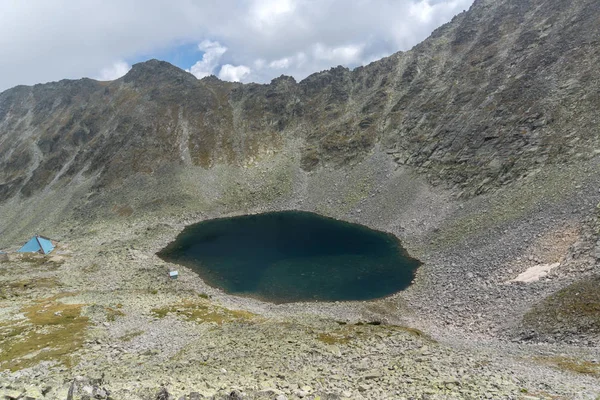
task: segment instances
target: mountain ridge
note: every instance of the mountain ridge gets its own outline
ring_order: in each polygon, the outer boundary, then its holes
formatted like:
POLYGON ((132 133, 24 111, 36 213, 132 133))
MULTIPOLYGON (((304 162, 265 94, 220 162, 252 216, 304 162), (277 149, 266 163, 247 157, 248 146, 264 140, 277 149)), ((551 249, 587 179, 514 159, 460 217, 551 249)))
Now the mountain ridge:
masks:
MULTIPOLYGON (((140 112, 141 104, 153 104, 153 113, 161 113, 173 124, 179 124, 173 113, 181 112, 186 124, 195 130, 188 138, 193 163, 207 168, 221 160, 237 163, 256 155, 257 149, 286 140, 278 133, 301 126, 306 133, 301 165, 307 172, 324 164, 343 165, 361 160, 379 143, 401 164, 406 164, 429 173, 431 183, 453 186, 471 196, 518 179, 535 169, 535 165, 558 160, 565 145, 572 148, 555 130, 564 128, 569 116, 560 116, 555 103, 574 96, 558 97, 568 89, 590 98, 592 108, 598 101, 592 93, 597 84, 591 60, 597 60, 598 29, 591 26, 598 20, 595 2, 577 2, 567 7, 556 1, 496 2, 478 1, 466 12, 439 28, 427 39, 408 52, 398 53, 355 70, 339 67, 313 74, 299 82, 280 77, 267 84, 238 84, 208 79, 198 80, 190 74, 168 63, 153 60, 137 64, 122 78, 107 83, 85 79, 10 89, 0 94, 0 127, 3 137, 17 124, 6 116, 9 109, 15 111, 26 96, 33 99, 33 119, 28 131, 43 129, 47 132, 59 124, 68 137, 75 130, 95 132, 86 127, 85 112, 65 110, 71 100, 94 110, 105 118, 135 121, 133 125, 126 123, 112 127, 115 141, 123 141, 121 130, 135 129, 139 138, 149 132, 165 146, 165 160, 157 154, 156 162, 175 162, 174 149, 165 144, 181 127, 166 128, 148 125, 145 120, 152 119, 140 112), (239 152, 215 145, 222 139, 229 142, 250 139, 254 144, 239 152), (72 116, 70 122, 57 121, 44 109, 60 107, 72 116), (587 39, 577 35, 565 21, 571 13, 578 19, 578 33, 587 29, 587 39), (128 115, 120 110, 102 107, 107 102, 125 105, 138 115, 128 115), (580 57, 560 55, 566 51, 573 52, 587 45, 580 57), (533 29, 524 28, 543 17, 548 17, 542 25, 533 29), (233 114, 237 112, 243 120, 236 131, 233 114), (513 49, 500 51, 499 42, 513 49), (212 118, 212 127, 206 127, 206 118, 212 118)), ((73 155, 51 151, 56 165, 44 165, 47 177, 18 175, 15 161, 7 157, 10 140, 0 141, 0 164, 5 172, 0 177, 0 191, 5 199, 18 193, 27 196, 61 176, 57 175, 73 155)), ((142 160, 138 165, 124 165, 125 170, 140 172, 149 169, 150 160, 142 160)), ((18 166, 26 159, 32 159, 35 151, 21 147, 18 166)), ((582 149, 597 145, 589 134, 579 132, 577 138, 587 140, 582 149)), ((101 153, 117 150, 102 144, 101 153)), ((579 107, 580 119, 591 114, 579 107)), ((136 155, 124 153, 122 159, 133 159, 136 155)), ((79 162, 79 170, 66 173, 66 178, 83 169, 79 162)), ((581 125, 588 132, 591 121, 581 125)), ((102 184, 118 182, 109 177, 102 184)), ((41 134, 37 141, 47 141, 41 134)), ((55 134, 52 140, 63 141, 55 134)))
POLYGON ((381 153, 399 168, 407 168, 455 196, 467 199, 509 185, 541 171, 546 166, 594 157, 600 145, 596 132, 595 108, 600 107, 600 75, 594 67, 600 58, 600 5, 592 0, 580 0, 567 5, 559 1, 478 1, 413 48, 351 70, 340 66, 308 76, 299 82, 283 75, 266 84, 224 82, 213 76, 197 80, 193 75, 166 62, 154 60, 136 64, 126 75, 114 81, 101 82, 87 79, 17 87, 0 93, 0 204, 11 199, 35 198, 38 194, 88 182, 93 192, 127 190, 126 180, 144 176, 160 179, 160 171, 191 168, 210 170, 219 166, 241 167, 259 164, 278 155, 305 173, 352 168, 376 153, 381 153))

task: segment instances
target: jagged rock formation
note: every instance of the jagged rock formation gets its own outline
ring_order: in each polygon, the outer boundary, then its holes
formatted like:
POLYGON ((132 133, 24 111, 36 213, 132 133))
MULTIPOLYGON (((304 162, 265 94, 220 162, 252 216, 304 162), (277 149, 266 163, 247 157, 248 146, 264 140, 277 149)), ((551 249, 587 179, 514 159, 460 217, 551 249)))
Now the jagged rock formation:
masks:
POLYGON ((598 60, 600 56, 600 4, 595 1, 477 0, 470 11, 457 16, 409 52, 397 54, 352 71, 342 67, 315 74, 298 83, 288 77, 276 78, 268 85, 224 83, 213 77, 201 80, 164 62, 153 60, 136 65, 126 76, 110 83, 85 79, 10 89, 0 94, 0 201, 16 196, 31 196, 59 182, 72 182, 77 176, 95 177, 95 187, 116 187, 132 174, 151 174, 166 164, 193 165, 209 168, 219 164, 242 165, 266 152, 280 152, 290 140, 301 140, 301 167, 309 172, 327 165, 341 166, 360 160, 375 148, 388 151, 397 163, 419 168, 434 183, 444 183, 473 195, 512 181, 550 163, 565 162, 574 157, 586 157, 597 144, 595 109, 600 108, 598 60))

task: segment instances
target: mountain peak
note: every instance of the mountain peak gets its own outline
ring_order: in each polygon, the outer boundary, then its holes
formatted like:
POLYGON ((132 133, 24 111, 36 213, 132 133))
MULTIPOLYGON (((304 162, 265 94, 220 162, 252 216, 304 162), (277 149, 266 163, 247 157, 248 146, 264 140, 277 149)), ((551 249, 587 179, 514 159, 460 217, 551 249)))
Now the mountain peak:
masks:
POLYGON ((190 73, 165 61, 154 59, 152 59, 147 61, 134 64, 131 69, 122 79, 127 83, 132 82, 142 84, 146 83, 155 84, 158 82, 169 83, 180 83, 193 84, 197 83, 196 77, 190 73))

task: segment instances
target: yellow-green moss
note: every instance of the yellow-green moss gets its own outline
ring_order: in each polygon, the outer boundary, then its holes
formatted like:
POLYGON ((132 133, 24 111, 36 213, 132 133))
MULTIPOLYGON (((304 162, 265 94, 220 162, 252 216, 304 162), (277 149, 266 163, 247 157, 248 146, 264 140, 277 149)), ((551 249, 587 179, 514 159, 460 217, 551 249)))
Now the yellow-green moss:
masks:
POLYGON ((59 287, 60 285, 58 280, 54 278, 41 278, 31 279, 27 278, 16 281, 0 282, 0 299, 5 299, 11 296, 20 296, 26 294, 35 289, 49 289, 59 287))
POLYGON ((144 331, 131 331, 133 332, 129 332, 119 338, 119 340, 124 341, 122 342, 127 342, 132 340, 136 337, 143 335, 144 331))
POLYGON ((351 341, 352 337, 350 335, 344 334, 340 332, 331 332, 327 333, 322 333, 318 334, 317 339, 322 342, 329 345, 347 344, 351 341))
POLYGON ((120 317, 125 316, 125 313, 118 309, 114 309, 110 307, 106 307, 105 312, 106 310, 106 316, 107 320, 111 322, 115 321, 117 317, 120 317))
POLYGON ((0 369, 8 369, 15 371, 33 366, 42 361, 55 361, 70 367, 72 354, 82 346, 86 330, 89 323, 88 318, 81 316, 82 304, 65 304, 56 301, 59 296, 39 301, 21 310, 26 317, 26 320, 15 321, 12 325, 6 325, 0 328, 1 335, 0 344, 0 369))
POLYGON ((82 268, 82 271, 88 274, 99 272, 101 268, 100 267, 98 264, 94 263, 82 268))
POLYGON ((346 344, 350 343, 354 339, 360 337, 364 338, 370 335, 382 335, 391 336, 397 333, 404 333, 413 336, 417 336, 429 342, 435 343, 435 341, 417 329, 402 326, 359 323, 349 325, 342 325, 338 328, 334 330, 330 330, 326 332, 321 332, 317 334, 317 340, 329 345, 346 344))
POLYGON ((575 373, 600 377, 600 365, 586 360, 572 358, 559 356, 553 357, 536 357, 535 360, 540 363, 552 365, 563 371, 575 372, 575 373))
POLYGON ((579 332, 600 332, 600 276, 592 276, 572 284, 549 296, 525 314, 523 318, 523 324, 539 333, 550 333, 560 330, 577 328, 579 332))
POLYGON ((7 286, 13 290, 22 290, 44 288, 53 288, 59 286, 59 281, 55 278, 33 278, 29 279, 25 279, 17 281, 8 282, 7 286))
POLYGON ((224 323, 238 321, 246 321, 254 318, 256 316, 248 311, 231 310, 218 306, 210 304, 209 302, 193 300, 185 300, 186 301, 160 308, 156 308, 151 310, 153 314, 159 318, 164 318, 166 315, 171 314, 185 318, 186 320, 201 323, 216 323, 220 325, 224 323))

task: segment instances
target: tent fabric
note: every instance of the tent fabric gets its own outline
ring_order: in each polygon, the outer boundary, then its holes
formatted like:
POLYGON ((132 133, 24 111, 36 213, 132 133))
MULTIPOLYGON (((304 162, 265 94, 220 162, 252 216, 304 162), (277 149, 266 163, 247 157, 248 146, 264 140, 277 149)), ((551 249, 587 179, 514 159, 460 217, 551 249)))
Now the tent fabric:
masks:
POLYGON ((17 251, 20 252, 40 252, 43 254, 47 254, 51 252, 54 248, 54 246, 50 240, 46 238, 36 235, 29 240, 22 248, 17 251))

